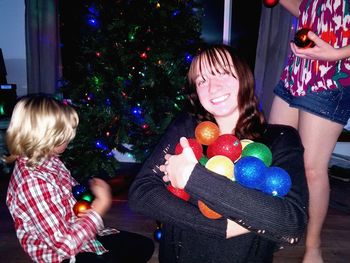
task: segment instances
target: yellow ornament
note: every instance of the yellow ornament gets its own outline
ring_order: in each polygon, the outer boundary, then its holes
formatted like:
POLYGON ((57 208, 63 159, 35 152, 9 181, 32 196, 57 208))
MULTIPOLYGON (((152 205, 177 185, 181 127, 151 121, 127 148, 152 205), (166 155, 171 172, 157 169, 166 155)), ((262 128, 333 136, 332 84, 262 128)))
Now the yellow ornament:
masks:
POLYGON ((215 155, 208 160, 205 166, 207 169, 211 171, 224 176, 232 180, 234 180, 234 165, 232 161, 227 157, 222 155, 215 155))
POLYGON ((255 142, 249 139, 243 139, 241 140, 240 140, 242 147, 242 151, 245 147, 246 146, 251 143, 253 142, 255 142))
MULTIPOLYGON (((249 139, 244 139, 240 140, 242 147, 242 152, 244 148, 251 143, 255 142, 254 141, 249 139)), ((238 158, 237 159, 236 161, 235 159, 235 164, 242 156, 242 155, 238 158)))

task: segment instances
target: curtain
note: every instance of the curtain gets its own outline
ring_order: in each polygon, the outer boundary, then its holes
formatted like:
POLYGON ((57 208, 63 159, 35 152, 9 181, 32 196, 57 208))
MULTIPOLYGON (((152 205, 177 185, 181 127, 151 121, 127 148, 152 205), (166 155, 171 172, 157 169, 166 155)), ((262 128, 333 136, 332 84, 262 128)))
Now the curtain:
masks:
POLYGON ((280 78, 283 69, 286 64, 290 49, 289 43, 294 36, 297 19, 293 16, 279 4, 272 8, 268 8, 263 5, 261 11, 259 33, 257 45, 255 65, 254 72, 256 84, 256 94, 261 104, 261 107, 267 118, 269 115, 273 98, 273 90, 280 78))
POLYGON ((58 87, 60 72, 60 59, 58 17, 58 0, 25 0, 25 24, 26 46, 27 71, 28 93, 41 93, 55 94, 58 87))

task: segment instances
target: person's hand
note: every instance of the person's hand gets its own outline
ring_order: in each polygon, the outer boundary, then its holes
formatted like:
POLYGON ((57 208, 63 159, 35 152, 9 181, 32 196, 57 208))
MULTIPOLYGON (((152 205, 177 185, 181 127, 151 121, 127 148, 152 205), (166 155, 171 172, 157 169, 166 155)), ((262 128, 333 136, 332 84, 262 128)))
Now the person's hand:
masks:
POLYGON ((191 174, 195 166, 198 162, 192 149, 189 144, 188 140, 184 137, 180 138, 180 143, 183 149, 182 153, 177 155, 173 155, 167 154, 165 156, 166 161, 165 164, 160 166, 160 170, 165 174, 163 178, 163 182, 170 182, 175 187, 179 189, 184 189, 191 174))
POLYGON ((335 48, 323 40, 319 37, 313 32, 309 30, 308 34, 308 38, 314 42, 315 46, 311 48, 303 48, 296 46, 292 41, 291 44, 291 49, 294 54, 298 57, 306 59, 308 59, 326 61, 335 61, 346 58, 342 56, 342 52, 340 52, 340 49, 335 48))
POLYGON ((90 188, 95 198, 91 205, 92 209, 96 211, 101 217, 105 215, 105 214, 109 209, 112 203, 112 198, 110 186, 103 180, 98 178, 93 178, 90 182, 90 188))

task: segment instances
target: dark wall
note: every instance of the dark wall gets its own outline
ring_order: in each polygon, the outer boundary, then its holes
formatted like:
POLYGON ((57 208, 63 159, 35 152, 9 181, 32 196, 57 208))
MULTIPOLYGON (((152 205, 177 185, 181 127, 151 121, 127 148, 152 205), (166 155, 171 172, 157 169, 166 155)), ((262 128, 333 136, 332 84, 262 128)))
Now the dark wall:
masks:
POLYGON ((202 0, 204 16, 202 20, 202 36, 205 41, 209 43, 222 43, 223 29, 224 4, 224 0, 219 0, 215 1, 209 0, 202 0))
POLYGON ((260 18, 262 3, 261 1, 253 0, 232 0, 232 16, 231 41, 232 45, 237 47, 243 54, 247 60, 253 71, 254 69, 256 52, 256 48, 258 37, 259 32, 260 18))
POLYGON ((6 77, 7 73, 5 64, 3 55, 2 50, 0 47, 0 84, 7 84, 7 80, 6 77))
MULTIPOLYGON (((232 0, 232 5, 231 45, 239 49, 253 70, 254 70, 256 50, 259 30, 262 2, 257 0, 232 0)), ((204 16, 202 22, 202 36, 207 43, 221 43, 223 34, 224 0, 219 0, 215 1, 209 0, 202 0, 204 12, 204 16)))

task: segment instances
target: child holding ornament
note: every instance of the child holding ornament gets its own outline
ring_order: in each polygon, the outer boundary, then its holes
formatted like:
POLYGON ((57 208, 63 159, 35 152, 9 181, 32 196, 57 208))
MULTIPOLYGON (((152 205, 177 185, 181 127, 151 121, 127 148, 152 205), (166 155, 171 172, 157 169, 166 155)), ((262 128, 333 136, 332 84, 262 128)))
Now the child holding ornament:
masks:
POLYGON ((5 159, 8 163, 15 162, 14 169, 9 183, 6 202, 15 223, 16 233, 22 247, 34 262, 48 262, 52 263, 61 262, 135 262, 144 263, 151 257, 154 247, 152 240, 137 234, 105 228, 102 219, 112 204, 110 186, 104 181, 97 178, 91 179, 90 188, 94 197, 90 209, 82 210, 75 215, 73 208, 77 201, 73 196, 72 188, 78 184, 71 176, 69 171, 61 161, 59 157, 65 150, 70 141, 74 138, 79 120, 76 111, 71 107, 47 95, 39 94, 23 97, 18 101, 14 109, 6 135, 6 140, 10 155, 5 159))
POLYGON ((350 9, 349 0, 322 0, 317 1, 309 0, 280 0, 280 3, 298 19, 296 39, 290 44, 292 52, 281 78, 274 91, 275 95, 269 118, 270 123, 286 124, 295 127, 299 131, 305 151, 304 159, 305 169, 309 190, 309 219, 305 244, 304 263, 322 263, 321 244, 321 231, 328 209, 330 188, 328 174, 328 167, 331 156, 339 136, 350 117, 350 9), (298 39, 298 33, 304 30, 310 31, 298 39), (303 45, 311 42, 312 45, 303 45))
POLYGON ((179 262, 189 263, 196 262, 272 262, 274 253, 280 246, 296 244, 304 232, 307 222, 307 203, 308 195, 303 162, 303 148, 298 133, 294 128, 283 125, 267 125, 260 109, 254 91, 254 78, 249 66, 231 47, 224 45, 213 45, 204 49, 193 59, 188 73, 189 83, 189 110, 179 115, 168 128, 151 155, 145 162, 129 190, 129 203, 132 209, 162 222, 162 232, 159 249, 159 261, 168 263, 179 262), (247 142, 259 142, 267 146, 272 152, 271 164, 283 168, 290 176, 292 183, 290 191, 283 197, 274 196, 242 185, 232 180, 232 174, 225 176, 204 167, 196 155, 199 147, 193 147, 191 138, 195 138, 206 147, 210 148, 212 137, 217 133, 221 135, 235 135, 227 140, 232 140, 234 146, 239 145, 235 138, 247 142), (180 198, 167 188, 169 184, 187 193, 189 198, 180 198), (216 124, 218 132, 209 125, 198 133, 197 127, 207 121, 216 124), (203 215, 203 204, 205 209, 212 209, 216 214, 211 218, 203 215), (176 147, 180 143, 182 149, 176 153, 176 147))

